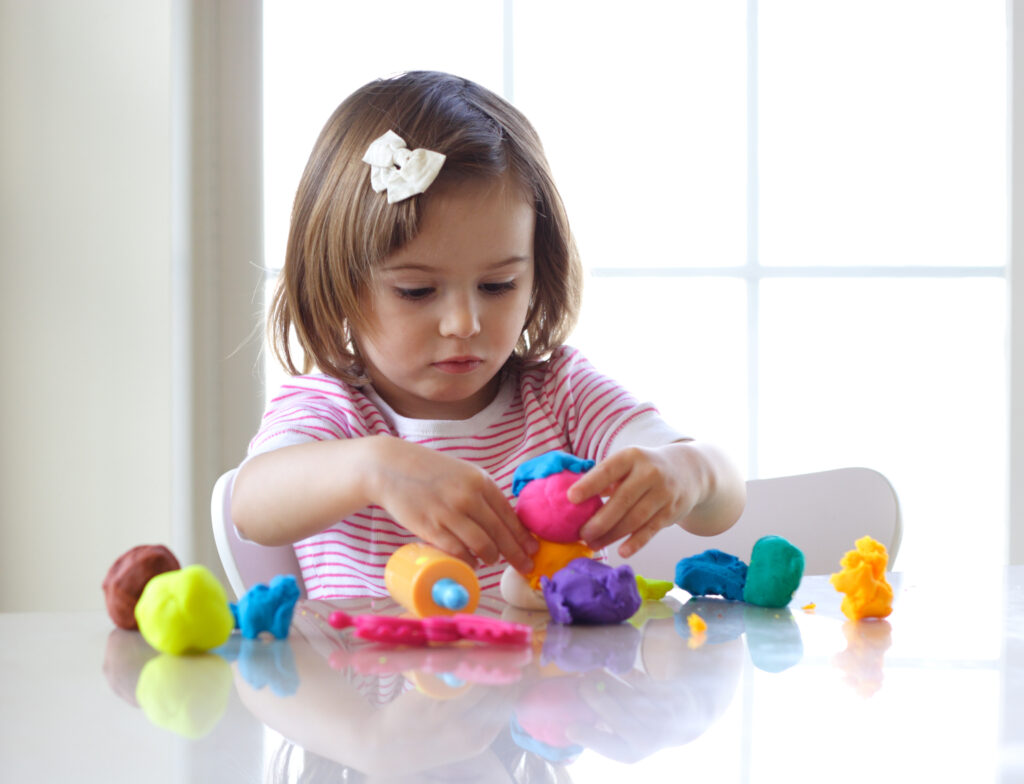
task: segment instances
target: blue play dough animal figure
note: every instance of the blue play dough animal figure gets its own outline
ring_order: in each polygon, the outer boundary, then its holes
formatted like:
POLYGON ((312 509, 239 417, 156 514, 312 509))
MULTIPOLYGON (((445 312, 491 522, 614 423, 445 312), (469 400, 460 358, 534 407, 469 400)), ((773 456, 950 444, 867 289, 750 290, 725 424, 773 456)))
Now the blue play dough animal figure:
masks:
POLYGON ((269 585, 259 584, 254 586, 235 604, 230 605, 232 612, 235 616, 237 626, 246 639, 256 639, 262 631, 269 631, 276 639, 283 639, 287 637, 295 605, 300 595, 295 577, 291 575, 278 575, 272 579, 269 585))
POLYGON ((747 565, 737 557, 716 549, 709 549, 702 553, 682 559, 677 563, 675 577, 676 584, 694 596, 720 595, 726 599, 737 601, 742 600, 748 569, 747 565))

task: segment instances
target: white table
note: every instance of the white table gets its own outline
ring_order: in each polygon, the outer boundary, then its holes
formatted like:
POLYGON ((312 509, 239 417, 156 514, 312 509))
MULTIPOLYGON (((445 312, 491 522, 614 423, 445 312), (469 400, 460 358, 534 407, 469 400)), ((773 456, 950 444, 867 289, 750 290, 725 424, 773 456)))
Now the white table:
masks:
MULTIPOLYGON (((115 630, 104 614, 0 614, 0 777, 3 781, 220 782, 295 781, 300 770, 326 772, 323 780, 370 781, 688 781, 745 782, 944 781, 979 782, 1024 780, 1024 566, 952 583, 940 575, 894 575, 895 609, 887 622, 847 623, 839 611, 840 597, 822 577, 807 578, 788 609, 776 611, 708 600, 684 607, 682 591, 644 609, 647 622, 602 628, 546 627, 540 616, 506 615, 538 624, 536 649, 453 648, 380 650, 329 628, 322 619, 330 607, 317 601, 300 605, 289 641, 249 649, 231 664, 216 656, 160 662, 137 634, 115 630), (700 647, 690 647, 684 617, 695 608, 709 621, 708 638, 700 647), (134 700, 141 672, 160 687, 145 706, 159 727, 134 700), (537 738, 551 740, 544 754, 562 762, 544 760, 537 738)), ((346 608, 358 612, 394 612, 386 603, 346 608)), ((501 599, 486 597, 484 611, 502 612, 501 599)))

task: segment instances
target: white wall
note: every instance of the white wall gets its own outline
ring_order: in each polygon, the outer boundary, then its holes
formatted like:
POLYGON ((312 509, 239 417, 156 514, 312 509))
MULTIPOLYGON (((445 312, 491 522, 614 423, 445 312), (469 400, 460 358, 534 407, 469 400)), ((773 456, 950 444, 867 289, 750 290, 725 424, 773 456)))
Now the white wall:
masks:
POLYGON ((184 562, 217 563, 209 533, 208 492, 217 473, 238 462, 259 415, 258 386, 253 378, 257 343, 238 348, 252 328, 260 257, 259 98, 259 4, 242 0, 0 0, 0 347, 0 610, 102 608, 101 580, 113 559, 134 544, 168 543, 184 562), (246 74, 242 91, 225 89, 234 69, 246 74))
POLYGON ((170 540, 171 369, 170 234, 170 36, 168 3, 103 0, 99 2, 0 0, 0 264, 0 339, 3 373, 0 401, 0 610, 101 606, 100 583, 110 556, 137 543, 170 540))

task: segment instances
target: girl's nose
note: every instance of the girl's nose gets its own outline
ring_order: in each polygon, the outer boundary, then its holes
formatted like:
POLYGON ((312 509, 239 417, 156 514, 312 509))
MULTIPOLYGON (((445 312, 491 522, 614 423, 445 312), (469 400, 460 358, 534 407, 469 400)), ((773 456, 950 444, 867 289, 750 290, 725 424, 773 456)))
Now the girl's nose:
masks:
POLYGON ((481 331, 476 304, 472 296, 452 296, 445 305, 445 309, 440 322, 440 332, 444 337, 469 338, 481 331))

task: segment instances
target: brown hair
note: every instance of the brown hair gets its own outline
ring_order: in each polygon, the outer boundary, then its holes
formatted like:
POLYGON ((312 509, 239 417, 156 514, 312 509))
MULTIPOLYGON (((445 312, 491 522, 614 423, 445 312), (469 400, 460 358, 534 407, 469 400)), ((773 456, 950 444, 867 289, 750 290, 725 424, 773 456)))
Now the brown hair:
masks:
POLYGON ((582 278, 580 262, 565 211, 535 130, 521 113, 505 100, 471 81, 440 72, 410 72, 393 78, 374 81, 357 90, 334 111, 318 138, 299 184, 293 208, 284 267, 272 302, 268 327, 275 355, 290 373, 309 372, 315 367, 336 378, 356 385, 366 382, 351 334, 366 324, 361 302, 379 262, 417 236, 424 201, 432 190, 478 178, 498 178, 510 172, 536 207, 534 287, 524 329, 510 362, 514 364, 542 360, 565 339, 578 317, 582 278), (445 154, 445 163, 428 192, 393 204, 370 187, 370 167, 361 160, 371 142, 391 129, 413 149, 424 148, 445 154), (290 343, 293 336, 305 354, 301 371, 295 364, 290 343))

